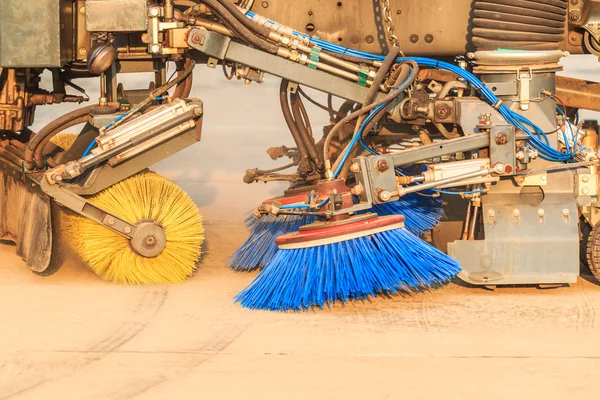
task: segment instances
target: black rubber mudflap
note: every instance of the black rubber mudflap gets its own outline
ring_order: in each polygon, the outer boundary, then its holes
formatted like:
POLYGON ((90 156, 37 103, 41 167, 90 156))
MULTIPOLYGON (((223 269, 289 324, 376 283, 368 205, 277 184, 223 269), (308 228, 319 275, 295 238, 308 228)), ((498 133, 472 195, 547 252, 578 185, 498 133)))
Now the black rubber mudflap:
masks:
POLYGON ((37 190, 37 184, 27 177, 16 167, 0 158, 0 239, 16 243, 16 254, 21 257, 29 268, 36 272, 44 272, 49 266, 52 253, 52 228, 50 199, 37 190))

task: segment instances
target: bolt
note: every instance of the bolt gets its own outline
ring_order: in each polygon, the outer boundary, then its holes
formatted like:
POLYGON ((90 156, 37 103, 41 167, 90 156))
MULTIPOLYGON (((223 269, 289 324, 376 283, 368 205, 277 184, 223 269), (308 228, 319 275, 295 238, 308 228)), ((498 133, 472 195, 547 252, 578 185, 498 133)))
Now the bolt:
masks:
POLYGON ((415 34, 411 35, 409 39, 411 43, 416 44, 419 40, 419 36, 415 34))
POLYGON ((379 195, 380 200, 386 202, 390 200, 391 198, 391 193, 386 191, 382 191, 379 195))
POLYGON ((389 165, 387 160, 383 159, 379 160, 378 160, 376 164, 376 169, 381 172, 383 172, 389 169, 389 165))
POLYGON ((195 107, 193 113, 194 111, 194 115, 198 116, 202 115, 202 109, 199 107, 195 107))
POLYGON ((492 210, 490 209, 487 214, 488 214, 489 217, 495 217, 496 213, 495 214, 495 210, 492 210))
POLYGON ((578 21, 581 17, 581 13, 579 11, 575 10, 569 13, 569 17, 570 21, 574 22, 578 21))
POLYGON ((309 11, 308 14, 310 16, 314 15, 313 14, 313 11, 309 11))
POLYGON ((78 52, 81 56, 85 56, 87 52, 85 48, 79 48, 78 52))
POLYGON ((401 10, 398 9, 396 12, 397 15, 401 15, 402 11, 401 13, 401 10))
POLYGON ((582 194, 587 195, 589 194, 589 188, 585 187, 582 190, 582 194))
POLYGON ((128 234, 131 233, 132 229, 128 226, 127 225, 124 229, 124 232, 128 234))
POLYGON ((353 36, 351 39, 351 43, 356 44, 358 44, 360 40, 358 36, 353 36))
POLYGON ((154 53, 158 53, 160 50, 160 45, 156 44, 153 44, 151 47, 151 52, 154 53))
POLYGON ((512 213, 513 216, 515 217, 519 217, 520 215, 520 211, 518 209, 514 209, 512 213))
POLYGON ((543 209, 538 209, 537 214, 539 217, 543 217, 545 214, 545 210, 543 209))
POLYGON ((561 211, 561 215, 565 217, 569 216, 570 212, 569 213, 569 209, 564 209, 561 211))
POLYGON ((436 116, 441 119, 445 119, 449 117, 451 111, 448 105, 444 104, 439 104, 435 109, 436 116))
POLYGON ((372 35, 368 35, 367 37, 366 35, 365 41, 369 44, 373 43, 374 41, 374 37, 372 35))
POLYGON ((572 0, 570 1, 571 5, 575 6, 579 4, 579 0, 572 0))
POLYGON ((541 180, 545 182, 547 180, 547 176, 546 175, 542 175, 541 178, 541 180))
POLYGON ((360 165, 357 163, 353 163, 350 168, 350 171, 354 173, 359 173, 360 171, 360 165))
POLYGON ((148 236, 147 238, 146 236, 145 242, 147 246, 152 246, 156 243, 156 239, 152 236, 148 236))
POLYGON ((110 217, 107 221, 107 223, 109 226, 113 226, 115 223, 116 222, 114 218, 110 217))
POLYGON ((153 8, 150 10, 150 14, 153 18, 154 17, 160 16, 159 15, 160 12, 158 8, 153 8))
POLYGON ((506 133, 502 132, 497 134, 496 134, 495 138, 496 144, 501 145, 505 145, 507 142, 508 144, 508 136, 506 133))
POLYGON ((80 7, 79 11, 81 14, 85 14, 85 7, 80 7))
POLYGON ((263 1, 261 5, 262 5, 263 8, 268 8, 269 4, 267 1, 263 1))
POLYGON ((196 44, 203 45, 204 43, 204 36, 197 33, 195 33, 192 37, 192 42, 196 44))
POLYGON ((590 179, 588 175, 583 175, 582 177, 582 181, 585 183, 589 182, 590 179))
POLYGON ((499 174, 504 174, 506 171, 506 166, 502 163, 498 163, 494 165, 494 171, 499 174))
POLYGON ((432 43, 434 39, 433 35, 429 34, 427 34, 424 38, 425 42, 428 43, 432 43))

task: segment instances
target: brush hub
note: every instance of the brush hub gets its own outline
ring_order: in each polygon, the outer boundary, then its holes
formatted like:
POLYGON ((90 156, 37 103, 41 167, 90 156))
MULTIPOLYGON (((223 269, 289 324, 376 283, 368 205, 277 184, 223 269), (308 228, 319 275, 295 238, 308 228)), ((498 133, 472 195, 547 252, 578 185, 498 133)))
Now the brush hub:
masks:
POLYGON ((136 225, 136 229, 130 241, 130 245, 133 250, 140 255, 147 258, 157 257, 164 249, 166 245, 166 236, 164 230, 161 225, 154 221, 150 220, 141 220, 136 225))
POLYGON ((274 242, 282 249, 297 249, 314 247, 346 241, 374 234, 396 229, 404 228, 405 217, 398 215, 387 216, 381 217, 373 213, 368 214, 358 215, 345 220, 329 222, 318 222, 308 225, 302 226, 299 231, 278 237, 274 242))

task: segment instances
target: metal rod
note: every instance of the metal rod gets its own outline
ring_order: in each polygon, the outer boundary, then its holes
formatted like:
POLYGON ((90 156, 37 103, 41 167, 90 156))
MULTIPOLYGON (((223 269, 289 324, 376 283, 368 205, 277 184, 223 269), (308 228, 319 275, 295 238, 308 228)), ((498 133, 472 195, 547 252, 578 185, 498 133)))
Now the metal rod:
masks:
POLYGON ((426 183, 405 188, 399 187, 398 190, 398 195, 401 197, 407 194, 417 192, 451 183, 462 181, 462 180, 474 178, 487 175, 491 172, 486 168, 478 171, 471 172, 466 174, 460 175, 426 183))
POLYGON ((473 214, 471 222, 471 226, 469 234, 468 240, 475 240, 475 231, 478 215, 479 207, 480 209, 479 205, 475 204, 474 206, 473 204, 473 214))
POLYGON ((467 210, 466 215, 464 222, 463 231, 461 239, 464 240, 468 240, 470 220, 472 205, 470 201, 469 201, 467 206, 467 210))

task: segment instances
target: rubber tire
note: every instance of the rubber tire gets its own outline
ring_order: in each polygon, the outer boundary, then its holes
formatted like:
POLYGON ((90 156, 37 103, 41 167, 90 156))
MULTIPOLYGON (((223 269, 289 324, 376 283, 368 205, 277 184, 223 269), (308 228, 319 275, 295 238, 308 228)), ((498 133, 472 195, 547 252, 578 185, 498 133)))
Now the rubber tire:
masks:
POLYGON ((591 230, 591 231, 586 239, 585 234, 585 224, 589 229, 589 225, 586 221, 584 226, 582 223, 582 233, 584 236, 581 242, 582 247, 585 246, 586 263, 590 270, 590 271, 596 279, 600 280, 600 222, 595 225, 591 230))

